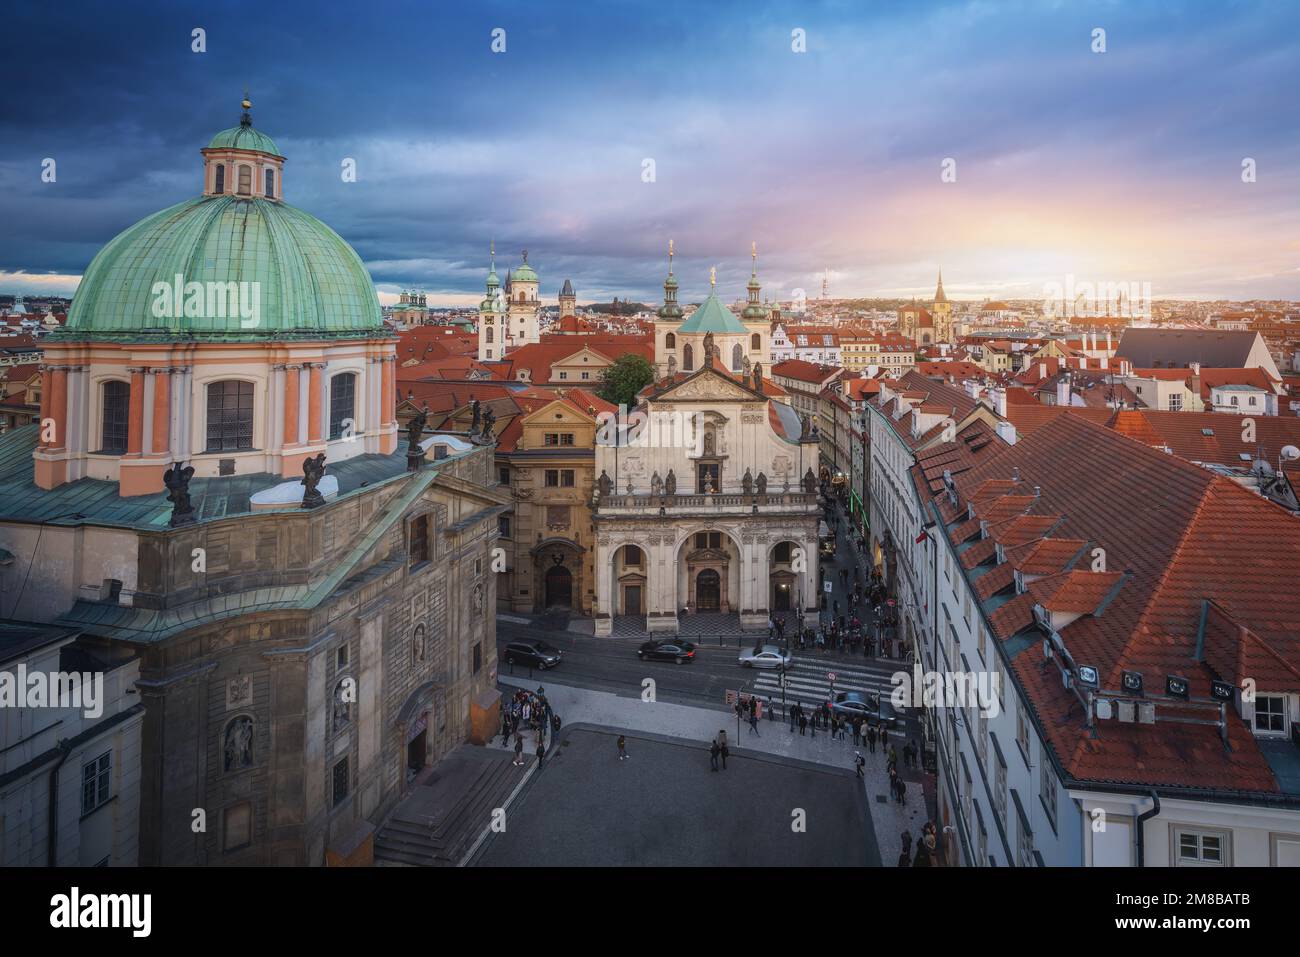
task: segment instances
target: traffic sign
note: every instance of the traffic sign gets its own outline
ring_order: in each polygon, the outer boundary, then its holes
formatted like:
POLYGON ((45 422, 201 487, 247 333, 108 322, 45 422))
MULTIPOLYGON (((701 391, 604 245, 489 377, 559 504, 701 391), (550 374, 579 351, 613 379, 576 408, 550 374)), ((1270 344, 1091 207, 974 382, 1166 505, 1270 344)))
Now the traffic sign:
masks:
POLYGON ((836 681, 837 675, 833 672, 828 672, 827 675, 828 681, 832 683, 836 681))

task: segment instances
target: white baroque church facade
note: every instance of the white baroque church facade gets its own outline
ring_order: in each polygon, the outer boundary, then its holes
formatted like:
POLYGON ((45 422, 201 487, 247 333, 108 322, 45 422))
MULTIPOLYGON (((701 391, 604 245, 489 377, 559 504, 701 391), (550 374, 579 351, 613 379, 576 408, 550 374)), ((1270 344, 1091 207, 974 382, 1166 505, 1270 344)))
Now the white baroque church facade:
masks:
MULTIPOLYGON (((738 614, 742 628, 764 628, 770 614, 817 613, 818 435, 802 425, 779 387, 764 379, 761 363, 745 364, 744 372, 733 372, 711 333, 706 332, 699 344, 701 358, 693 371, 661 372, 669 367, 661 336, 656 341, 657 380, 643 390, 636 412, 646 417, 638 438, 623 430, 617 443, 597 440, 593 516, 596 532, 595 634, 612 635, 616 616, 641 619, 647 632, 678 633, 682 616, 703 613, 738 614)), ((712 294, 699 309, 707 316, 741 325, 712 294)), ((663 314, 675 308, 676 282, 669 273, 663 314)))

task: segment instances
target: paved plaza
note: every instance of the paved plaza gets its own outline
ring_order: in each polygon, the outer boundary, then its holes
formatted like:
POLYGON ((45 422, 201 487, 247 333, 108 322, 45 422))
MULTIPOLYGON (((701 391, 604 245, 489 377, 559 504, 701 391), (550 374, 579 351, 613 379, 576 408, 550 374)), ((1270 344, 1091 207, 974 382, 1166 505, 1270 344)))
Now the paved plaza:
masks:
POLYGON ((866 795, 854 772, 734 746, 726 771, 711 772, 706 740, 685 740, 647 732, 626 731, 628 760, 619 761, 616 744, 619 730, 582 725, 565 729, 540 770, 534 769, 527 786, 507 811, 507 831, 489 836, 474 863, 481 866, 524 866, 540 863, 563 866, 864 866, 880 864, 866 795), (799 810, 807 829, 800 832, 791 827, 799 810))

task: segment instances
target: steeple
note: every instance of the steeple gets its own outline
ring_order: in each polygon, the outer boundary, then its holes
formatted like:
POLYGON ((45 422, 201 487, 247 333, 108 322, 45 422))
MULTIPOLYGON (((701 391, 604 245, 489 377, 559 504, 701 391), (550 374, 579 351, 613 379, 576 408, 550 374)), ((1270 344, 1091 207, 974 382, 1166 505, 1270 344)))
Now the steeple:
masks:
POLYGON ((762 320, 766 318, 767 313, 763 310, 759 299, 761 288, 756 273, 756 242, 751 242, 751 249, 752 269, 750 279, 747 285, 748 302, 742 313, 742 319, 747 321, 762 320))
POLYGON ((678 283, 674 276, 672 269, 672 262, 674 254, 674 247, 673 242, 670 238, 668 249, 668 273, 664 283, 664 303, 657 313, 658 317, 665 320, 681 320, 683 313, 677 302, 678 283))
POLYGON ((938 274, 938 283, 934 301, 937 303, 940 302, 947 302, 947 299, 943 289, 941 268, 938 274))

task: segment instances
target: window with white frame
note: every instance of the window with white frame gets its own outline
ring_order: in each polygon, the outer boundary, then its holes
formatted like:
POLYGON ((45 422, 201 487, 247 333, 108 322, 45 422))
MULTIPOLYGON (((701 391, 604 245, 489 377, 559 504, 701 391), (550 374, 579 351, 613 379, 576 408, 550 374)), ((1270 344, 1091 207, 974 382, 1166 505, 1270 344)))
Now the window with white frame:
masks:
POLYGON ((1255 707, 1254 730, 1256 735, 1265 736, 1284 736, 1286 732, 1286 697, 1281 695, 1256 695, 1255 707))
POLYGON ((1030 762, 1029 747, 1029 723, 1027 717, 1027 711, 1022 703, 1017 708, 1017 742, 1027 766, 1030 762))
POLYGON ((1040 766, 1040 796, 1051 825, 1055 830, 1056 824, 1057 791, 1058 787, 1056 778, 1050 762, 1043 760, 1040 766))
POLYGON ((1185 829, 1175 829, 1176 866, 1224 866, 1226 862, 1226 832, 1185 829))
POLYGON ((88 814, 108 802, 111 796, 112 754, 111 749, 83 765, 82 790, 82 816, 88 814))

